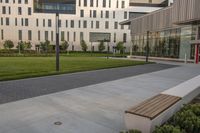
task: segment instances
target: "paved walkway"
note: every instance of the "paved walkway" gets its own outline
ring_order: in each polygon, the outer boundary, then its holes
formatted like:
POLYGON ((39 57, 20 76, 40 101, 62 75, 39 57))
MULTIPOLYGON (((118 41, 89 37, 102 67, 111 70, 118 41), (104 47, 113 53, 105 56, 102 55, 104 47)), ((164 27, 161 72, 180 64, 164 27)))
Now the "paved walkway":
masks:
POLYGON ((134 76, 141 74, 157 71, 169 68, 176 67, 172 65, 156 64, 151 64, 147 65, 135 66, 118 68, 99 70, 95 71, 83 72, 71 74, 66 74, 54 76, 52 76, 37 78, 21 80, 2 82, 0 82, 0 104, 19 100, 24 99, 30 98, 47 94, 63 91, 71 89, 100 83, 119 79, 134 76))
POLYGON ((119 133, 119 131, 125 128, 123 118, 124 110, 167 89, 179 84, 187 80, 200 74, 200 65, 185 65, 187 66, 182 66, 145 74, 116 80, 92 85, 69 90, 43 96, 32 98, 10 103, 2 104, 0 106, 0 133, 119 133), (60 126, 53 124, 57 121, 63 122, 60 126))

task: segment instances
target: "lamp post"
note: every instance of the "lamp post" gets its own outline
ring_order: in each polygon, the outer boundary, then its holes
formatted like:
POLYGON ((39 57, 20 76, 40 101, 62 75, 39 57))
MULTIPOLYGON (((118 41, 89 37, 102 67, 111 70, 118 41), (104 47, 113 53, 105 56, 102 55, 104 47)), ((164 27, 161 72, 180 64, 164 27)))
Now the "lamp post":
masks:
POLYGON ((146 53, 146 62, 150 61, 149 60, 149 37, 150 31, 147 31, 147 40, 146 53))
POLYGON ((59 55, 60 50, 59 45, 59 13, 56 13, 56 71, 59 72, 60 70, 60 68, 59 55))

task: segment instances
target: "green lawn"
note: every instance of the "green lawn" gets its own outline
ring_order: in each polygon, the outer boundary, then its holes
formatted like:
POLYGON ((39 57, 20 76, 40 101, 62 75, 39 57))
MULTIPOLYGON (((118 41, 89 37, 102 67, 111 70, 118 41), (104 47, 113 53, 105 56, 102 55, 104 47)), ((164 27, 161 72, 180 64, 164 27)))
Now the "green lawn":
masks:
POLYGON ((94 70, 108 68, 121 67, 126 66, 141 65, 146 63, 144 62, 135 61, 123 60, 109 59, 93 57, 71 57, 61 56, 60 59, 60 66, 61 70, 58 74, 55 70, 55 57, 0 57, 0 81, 5 80, 9 80, 26 78, 43 76, 50 75, 76 72, 94 70))

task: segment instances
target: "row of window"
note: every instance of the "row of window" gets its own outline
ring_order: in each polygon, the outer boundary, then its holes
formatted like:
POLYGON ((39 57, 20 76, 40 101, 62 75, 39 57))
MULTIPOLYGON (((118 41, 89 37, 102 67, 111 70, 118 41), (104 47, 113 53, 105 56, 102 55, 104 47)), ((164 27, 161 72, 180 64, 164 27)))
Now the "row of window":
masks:
MULTIPOLYGON (((29 26, 29 19, 27 18, 23 18, 19 19, 15 18, 14 24, 16 25, 14 26, 19 26, 17 25, 24 26, 29 26), (18 23, 21 22, 21 25, 18 23)), ((9 17, 5 17, 5 20, 4 22, 4 18, 1 17, 0 21, 0 25, 4 25, 8 26, 12 25, 10 23, 10 19, 9 17), (5 24, 3 23, 5 22, 5 24)), ((88 21, 84 20, 83 21, 79 20, 78 23, 78 28, 89 28, 88 23, 88 21)), ((45 27, 52 27, 52 21, 51 19, 45 20, 47 19, 43 19, 42 22, 42 26, 45 27), (46 22, 47 20, 47 24, 46 22)), ((90 21, 90 28, 94 28, 99 29, 100 27, 100 21, 90 21)), ((66 28, 71 27, 69 28, 74 28, 75 26, 74 20, 69 20, 71 21, 65 20, 65 25, 66 28)), ((105 21, 105 29, 109 29, 110 22, 109 21, 105 21)), ((119 24, 118 23, 116 20, 114 23, 114 29, 118 29, 119 24)), ((39 19, 36 19, 36 27, 39 27, 39 19)), ((65 26, 63 25, 62 26, 62 22, 60 19, 59 22, 59 27, 65 26)), ((124 25, 121 25, 121 29, 124 29, 124 25)))
MULTIPOLYGON (((65 32, 66 31, 61 31, 61 39, 60 37, 61 41, 67 40, 65 41, 74 41, 75 43, 76 39, 76 32, 72 32, 71 34, 73 35, 73 38, 70 39, 71 35, 70 37, 70 33, 69 31, 65 32), (74 40, 71 40, 72 39, 74 40)), ((44 40, 47 40, 54 41, 54 31, 44 31, 44 40)), ((23 37, 24 37, 23 31, 22 30, 18 30, 18 40, 20 41, 24 39, 23 37)), ((28 30, 28 40, 31 41, 32 41, 32 31, 30 30, 28 30)), ((38 31, 37 33, 37 37, 38 41, 39 41, 43 40, 41 38, 41 31, 38 31)), ((125 32, 123 35, 123 41, 126 42, 127 40, 127 35, 125 32)), ((4 30, 1 30, 1 40, 4 40, 4 30)), ((80 40, 83 40, 84 38, 84 33, 82 32, 80 32, 80 40)), ((116 42, 116 33, 114 33, 113 36, 113 42, 116 42)))
MULTIPOLYGON (((11 7, 10 6, 6 7, 7 6, 2 6, 2 14, 9 14, 10 16, 11 12, 11 7)), ((22 15, 22 14, 24 11, 23 12, 22 7, 18 7, 17 11, 18 15, 22 15)), ((28 9, 28 15, 32 15, 32 8, 30 7, 28 7, 27 11, 28 9)), ((24 15, 24 14, 23 13, 23 15, 24 15)))
POLYGON ((22 4, 22 1, 25 3, 23 4, 28 4, 28 0, 5 0, 0 0, 0 3, 11 3, 12 1, 12 4, 19 3, 17 4, 22 4))
MULTIPOLYGON (((90 10, 90 15, 89 13, 90 18, 97 18, 97 11, 95 10, 90 10)), ((111 13, 109 11, 105 11, 105 18, 109 18, 111 13)), ((80 11, 80 17, 85 17, 85 14, 83 9, 81 10, 80 11)), ((124 15, 124 19, 127 19, 128 18, 128 14, 125 10, 124 15)), ((100 18, 104 18, 104 11, 101 11, 100 14, 100 18)), ((112 13, 112 16, 115 20, 116 14, 116 13, 114 10, 112 13)))
MULTIPOLYGON (((79 0, 79 6, 89 7, 87 6, 94 7, 99 7, 99 1, 102 1, 102 7, 106 8, 107 7, 111 8, 111 6, 114 6, 112 0, 79 0), (95 2, 97 3, 94 3, 95 2)), ((125 1, 123 0, 121 2, 121 8, 125 8, 125 1)), ((121 1, 117 0, 116 3, 116 8, 119 8, 119 2, 121 1)))

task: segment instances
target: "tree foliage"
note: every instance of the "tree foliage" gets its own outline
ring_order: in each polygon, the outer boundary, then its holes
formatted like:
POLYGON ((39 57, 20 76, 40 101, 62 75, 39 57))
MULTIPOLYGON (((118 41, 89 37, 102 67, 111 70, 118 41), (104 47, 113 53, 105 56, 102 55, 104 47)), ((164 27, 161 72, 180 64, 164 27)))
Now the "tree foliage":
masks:
POLYGON ((116 50, 120 51, 120 53, 123 53, 124 51, 124 43, 122 42, 118 42, 116 46, 116 50))
POLYGON ((88 48, 88 47, 85 41, 83 40, 82 39, 81 44, 82 51, 86 52, 88 48))
POLYGON ((10 40, 6 40, 3 45, 5 49, 10 49, 14 47, 14 43, 10 40))
POLYGON ((104 41, 101 41, 98 46, 99 53, 100 52, 101 52, 105 50, 105 46, 104 41))
POLYGON ((67 51, 69 46, 69 43, 67 41, 63 41, 61 44, 61 46, 62 50, 63 50, 67 51))

